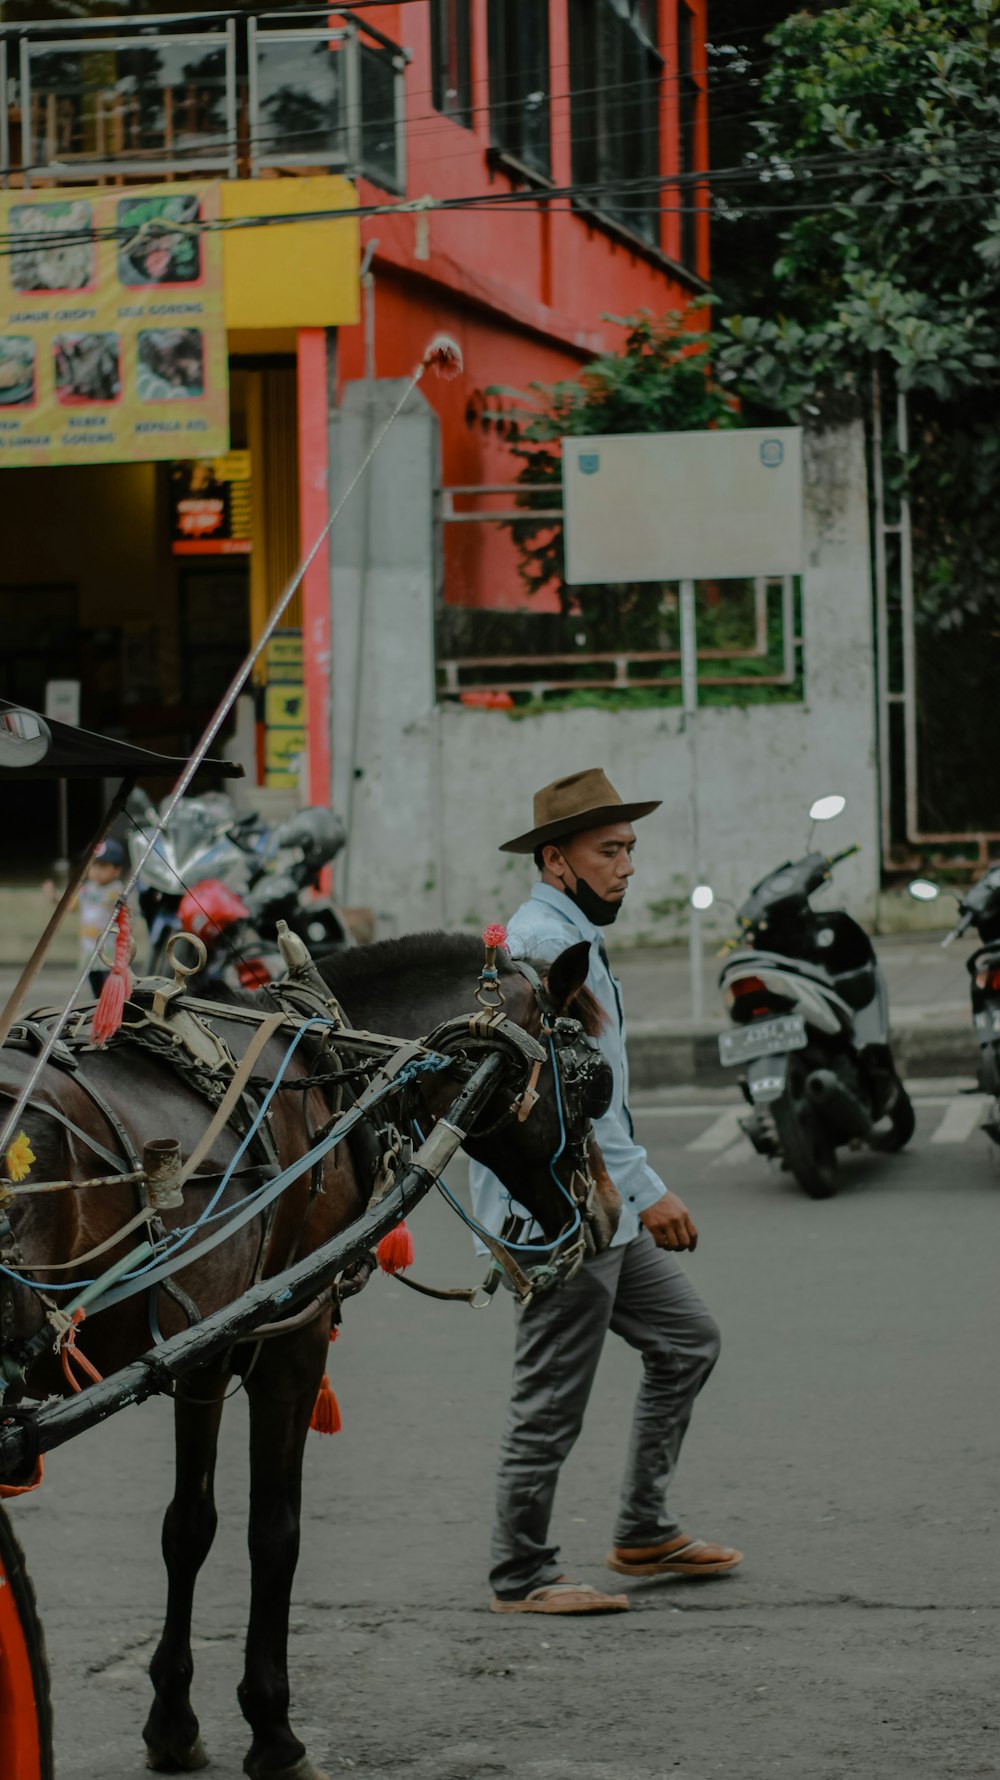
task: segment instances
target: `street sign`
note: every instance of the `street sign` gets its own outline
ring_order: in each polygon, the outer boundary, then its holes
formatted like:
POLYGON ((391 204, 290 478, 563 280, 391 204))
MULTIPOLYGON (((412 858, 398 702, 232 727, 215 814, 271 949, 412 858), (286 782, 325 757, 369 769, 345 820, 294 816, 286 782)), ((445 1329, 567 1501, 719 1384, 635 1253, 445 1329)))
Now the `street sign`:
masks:
POLYGON ((780 427, 650 434, 594 435, 563 440, 565 579, 570 584, 724 579, 801 573, 803 565, 802 506, 802 428, 780 427))

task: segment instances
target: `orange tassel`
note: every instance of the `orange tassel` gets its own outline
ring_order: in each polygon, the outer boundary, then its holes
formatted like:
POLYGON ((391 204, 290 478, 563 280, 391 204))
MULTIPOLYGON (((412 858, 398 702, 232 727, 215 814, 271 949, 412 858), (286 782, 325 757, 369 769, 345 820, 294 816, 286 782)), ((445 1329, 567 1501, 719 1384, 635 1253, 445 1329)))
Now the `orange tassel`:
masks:
POLYGON ((413 1240, 405 1222, 401 1222, 380 1241, 376 1249, 376 1257, 379 1265, 384 1272, 394 1276, 413 1264, 414 1250, 413 1240))
POLYGON ((113 965, 102 987, 92 1020, 90 1034, 95 1044, 101 1046, 117 1033, 121 1027, 125 1003, 132 993, 132 974, 130 968, 132 944, 131 917, 127 902, 121 902, 117 911, 117 934, 113 965))
POLYGON ((330 1384, 328 1376, 324 1373, 310 1419, 310 1428, 317 1433, 331 1435, 341 1431, 342 1423, 338 1402, 330 1384))
POLYGON ((339 1325, 333 1324, 330 1329, 329 1340, 331 1343, 338 1339, 339 1333, 339 1325))

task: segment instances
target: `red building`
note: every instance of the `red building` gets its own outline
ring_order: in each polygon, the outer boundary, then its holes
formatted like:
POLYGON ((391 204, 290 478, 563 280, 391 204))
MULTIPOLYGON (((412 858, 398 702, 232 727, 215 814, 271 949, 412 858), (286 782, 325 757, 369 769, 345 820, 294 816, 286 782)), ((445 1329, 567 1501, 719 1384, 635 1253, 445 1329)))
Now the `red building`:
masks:
MULTIPOLYGON (((422 211, 365 220, 361 240, 373 248, 375 373, 381 378, 409 374, 436 330, 454 335, 464 355, 464 371, 458 381, 423 385, 442 422, 443 485, 464 487, 508 483, 514 467, 505 443, 512 398, 488 393, 497 386, 515 391, 573 376, 592 353, 619 344, 622 332, 606 316, 684 308, 706 286, 709 252, 707 212, 698 213, 699 189, 672 181, 707 166, 704 0, 412 0, 378 9, 378 26, 413 55, 406 72, 406 196, 490 201, 478 208, 422 211), (570 187, 576 196, 545 198, 570 187)), ((446 597, 453 603, 499 607, 520 603, 513 553, 492 526, 460 525, 447 528, 446 597)), ((365 374, 364 331, 359 327, 340 333, 337 374, 339 383, 365 374)), ((385 194, 361 179, 360 204, 379 202, 385 194)))
MULTIPOLYGON (((396 179, 407 200, 471 200, 468 207, 418 209, 363 220, 372 325, 342 330, 338 335, 336 383, 371 375, 400 378, 411 373, 432 336, 443 329, 459 342, 465 367, 455 382, 427 379, 422 387, 441 422, 443 488, 456 490, 495 488, 512 480, 516 465, 508 449, 513 393, 573 376, 595 352, 620 344, 621 332, 607 317, 685 309, 707 287, 709 239, 705 189, 690 177, 709 164, 705 44, 707 0, 406 0, 377 9, 377 26, 410 56, 405 75, 405 175, 396 179)), ((516 609, 525 599, 509 534, 486 522, 445 525, 444 598, 450 606, 516 609)), ((305 626, 310 639, 310 777, 315 796, 329 783, 327 698, 328 614, 326 562, 318 561, 306 587, 305 626)), ((325 428, 320 337, 314 365, 300 357, 300 412, 305 425, 310 390, 316 452, 325 428)), ((452 510, 499 511, 495 498, 457 494, 452 510)), ((385 189, 362 177, 357 181, 361 206, 385 202, 385 189)), ((311 498, 317 531, 324 517, 325 475, 315 474, 311 498)))

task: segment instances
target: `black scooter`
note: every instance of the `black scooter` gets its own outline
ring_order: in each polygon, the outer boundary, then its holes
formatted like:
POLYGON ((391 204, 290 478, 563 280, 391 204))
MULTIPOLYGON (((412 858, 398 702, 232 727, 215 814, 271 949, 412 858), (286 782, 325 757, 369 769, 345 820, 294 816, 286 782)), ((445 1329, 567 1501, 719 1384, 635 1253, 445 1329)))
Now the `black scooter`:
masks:
MULTIPOLYGON (((828 1198, 837 1188, 837 1148, 862 1143, 881 1151, 899 1150, 913 1135, 915 1114, 891 1055, 887 989, 869 936, 845 910, 813 910, 809 898, 830 880, 834 865, 858 850, 853 845, 830 857, 814 851, 778 867, 755 885, 737 915, 742 930, 719 978, 734 1027, 719 1038, 720 1061, 727 1067, 742 1066, 741 1086, 753 1112, 740 1123, 759 1154, 780 1160, 812 1198, 828 1198)), ((844 799, 821 799, 810 812, 816 821, 841 812, 844 799)))
MULTIPOLYGON (((1000 1144, 1000 864, 994 864, 967 890, 958 895, 959 919, 941 943, 945 948, 974 926, 980 942, 966 962, 969 975, 974 1030, 979 1048, 977 1076, 979 1090, 992 1098, 992 1106, 982 1128, 995 1144, 1000 1144)), ((933 901, 941 894, 939 887, 928 880, 916 879, 908 886, 910 894, 918 901, 933 901)))

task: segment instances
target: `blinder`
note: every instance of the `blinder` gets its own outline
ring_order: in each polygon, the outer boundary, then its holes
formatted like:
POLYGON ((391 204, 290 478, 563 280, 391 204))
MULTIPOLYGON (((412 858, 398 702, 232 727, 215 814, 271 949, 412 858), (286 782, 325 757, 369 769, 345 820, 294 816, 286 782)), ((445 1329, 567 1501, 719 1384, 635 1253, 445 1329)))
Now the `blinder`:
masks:
POLYGON ((613 1096, 613 1071, 610 1063, 600 1048, 586 1036, 580 1022, 572 1017, 560 1016, 550 1022, 549 1030, 557 1053, 560 1077, 564 1098, 571 1110, 595 1122, 609 1110, 613 1096))

